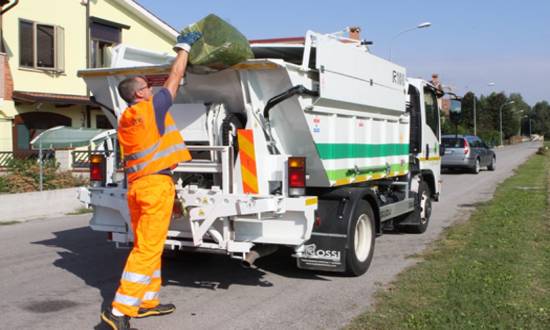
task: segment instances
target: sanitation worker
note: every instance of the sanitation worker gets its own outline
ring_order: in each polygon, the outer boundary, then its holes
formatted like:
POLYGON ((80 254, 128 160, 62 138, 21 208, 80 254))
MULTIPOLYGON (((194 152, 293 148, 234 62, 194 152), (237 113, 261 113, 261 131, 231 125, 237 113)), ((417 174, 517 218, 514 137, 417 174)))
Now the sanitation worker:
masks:
POLYGON ((175 309, 174 304, 160 304, 159 295, 161 284, 161 257, 171 217, 175 193, 175 189, 170 172, 177 164, 192 159, 169 111, 185 72, 190 48, 201 36, 197 31, 178 36, 174 49, 177 55, 164 86, 153 96, 151 86, 145 78, 140 76, 127 78, 118 85, 119 95, 128 103, 128 107, 120 116, 118 126, 118 140, 122 148, 128 181, 128 204, 134 236, 134 246, 128 257, 112 307, 101 312, 101 320, 115 330, 130 329, 130 317, 139 318, 172 313, 175 309))

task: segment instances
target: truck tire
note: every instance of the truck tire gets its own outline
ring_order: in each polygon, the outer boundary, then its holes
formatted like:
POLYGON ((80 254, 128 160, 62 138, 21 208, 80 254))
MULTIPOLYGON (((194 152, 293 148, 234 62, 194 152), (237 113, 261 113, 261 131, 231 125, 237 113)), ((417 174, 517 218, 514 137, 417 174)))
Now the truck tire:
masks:
POLYGON ((348 247, 346 251, 346 273, 355 276, 359 276, 365 273, 369 267, 373 256, 375 240, 375 224, 373 211, 369 203, 364 200, 358 200, 355 211, 350 220, 350 228, 348 236, 348 247))
POLYGON ((491 162, 488 166, 487 169, 490 171, 494 171, 496 168, 496 158, 494 157, 492 157, 491 162))
POLYGON ((404 225, 398 225, 398 229, 403 232, 420 234, 425 232, 428 226, 431 215, 432 208, 431 203, 431 192, 429 187, 425 181, 421 181, 419 184, 418 191, 415 198, 415 210, 407 215, 405 221, 408 223, 404 225))

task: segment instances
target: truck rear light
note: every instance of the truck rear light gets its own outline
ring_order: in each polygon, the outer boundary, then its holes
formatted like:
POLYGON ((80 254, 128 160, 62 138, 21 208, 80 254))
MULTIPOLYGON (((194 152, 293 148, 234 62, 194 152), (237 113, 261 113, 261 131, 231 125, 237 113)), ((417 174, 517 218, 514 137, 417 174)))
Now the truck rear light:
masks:
POLYGON ((184 213, 183 206, 180 200, 179 201, 176 195, 174 202, 172 212, 172 219, 177 219, 183 217, 184 213))
POLYGON ((470 151, 470 147, 468 142, 465 138, 464 140, 464 154, 467 155, 468 155, 470 151))
POLYGON ((95 154, 90 156, 90 183, 95 186, 104 184, 105 176, 105 157, 99 154, 95 154))
POLYGON ((305 194, 306 178, 306 161, 305 157, 289 157, 288 162, 288 178, 289 196, 302 196, 305 194))

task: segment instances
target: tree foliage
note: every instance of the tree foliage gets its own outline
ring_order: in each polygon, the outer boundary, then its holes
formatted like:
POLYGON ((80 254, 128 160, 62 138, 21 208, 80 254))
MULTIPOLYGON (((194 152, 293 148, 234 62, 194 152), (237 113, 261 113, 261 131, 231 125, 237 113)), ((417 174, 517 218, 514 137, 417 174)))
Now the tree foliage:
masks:
POLYGON ((506 139, 516 135, 529 135, 529 133, 543 135, 550 138, 550 105, 547 101, 538 102, 534 107, 530 107, 523 99, 522 95, 518 93, 513 93, 508 96, 503 92, 497 93, 493 93, 487 96, 481 95, 478 99, 473 92, 468 92, 463 96, 462 103, 462 112, 461 119, 457 128, 444 119, 442 126, 443 134, 454 134, 455 130, 460 134, 474 134, 474 101, 476 111, 477 135, 490 144, 498 144, 500 141, 500 112, 502 109, 502 126, 503 138, 506 139), (531 120, 531 132, 529 132, 529 120, 531 120))

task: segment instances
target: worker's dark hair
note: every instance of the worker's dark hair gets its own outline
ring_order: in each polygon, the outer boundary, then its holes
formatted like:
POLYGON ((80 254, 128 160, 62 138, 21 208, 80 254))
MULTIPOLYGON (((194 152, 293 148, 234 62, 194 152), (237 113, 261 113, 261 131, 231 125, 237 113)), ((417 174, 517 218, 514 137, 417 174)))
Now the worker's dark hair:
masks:
POLYGON ((121 97, 129 104, 133 103, 135 99, 135 94, 141 86, 140 85, 140 80, 137 78, 140 78, 147 82, 146 78, 142 76, 133 76, 125 79, 119 83, 118 87, 118 91, 121 97))

